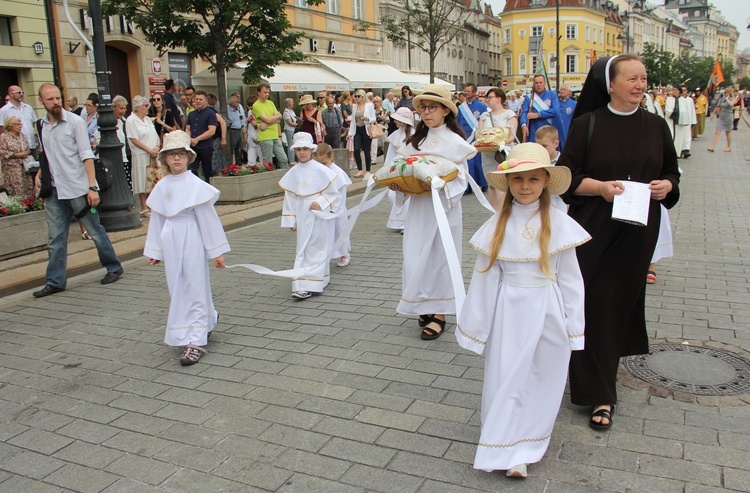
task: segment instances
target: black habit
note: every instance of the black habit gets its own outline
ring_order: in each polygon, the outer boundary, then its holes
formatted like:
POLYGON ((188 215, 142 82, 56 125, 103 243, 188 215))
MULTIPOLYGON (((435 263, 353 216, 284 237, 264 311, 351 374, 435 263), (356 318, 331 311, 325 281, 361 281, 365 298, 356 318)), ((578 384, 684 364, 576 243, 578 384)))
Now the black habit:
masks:
POLYGON ((617 115, 606 106, 595 111, 595 126, 590 143, 588 161, 585 157, 591 112, 574 120, 558 164, 570 167, 572 174, 572 182, 568 193, 563 197, 570 205, 569 214, 592 236, 592 240, 577 248, 577 255, 585 285, 585 350, 572 352, 570 367, 571 400, 574 404, 585 405, 615 404, 617 400, 616 377, 620 356, 648 353, 648 338, 645 320, 645 279, 657 240, 661 213, 658 200, 651 200, 647 227, 639 226, 611 219, 612 205, 600 196, 580 196, 573 193, 585 178, 607 181, 618 180, 626 186, 628 180, 645 183, 664 178, 672 183, 673 189, 661 203, 670 209, 679 199, 679 174, 676 155, 669 129, 664 119, 640 109, 630 115, 617 115))

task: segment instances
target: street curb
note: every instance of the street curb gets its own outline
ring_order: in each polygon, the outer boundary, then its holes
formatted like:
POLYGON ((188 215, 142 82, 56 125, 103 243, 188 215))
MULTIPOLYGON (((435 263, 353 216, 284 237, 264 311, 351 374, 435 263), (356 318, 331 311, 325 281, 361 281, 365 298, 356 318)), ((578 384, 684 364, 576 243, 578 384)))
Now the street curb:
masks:
MULTIPOLYGON (((18 267, 0 272, 0 298, 28 290, 37 287, 41 288, 45 284, 47 261, 18 267)), ((247 203, 245 209, 220 215, 223 227, 227 232, 269 220, 280 216, 283 205, 283 195, 279 195, 273 202, 258 206, 257 201, 247 203)), ((69 278, 101 269, 97 253, 92 243, 91 249, 68 255, 67 274, 69 278)), ((145 238, 148 228, 142 227, 138 236, 126 239, 112 244, 116 253, 122 262, 142 257, 145 238)), ((365 181, 359 181, 348 188, 347 197, 361 195, 367 187, 365 181)))

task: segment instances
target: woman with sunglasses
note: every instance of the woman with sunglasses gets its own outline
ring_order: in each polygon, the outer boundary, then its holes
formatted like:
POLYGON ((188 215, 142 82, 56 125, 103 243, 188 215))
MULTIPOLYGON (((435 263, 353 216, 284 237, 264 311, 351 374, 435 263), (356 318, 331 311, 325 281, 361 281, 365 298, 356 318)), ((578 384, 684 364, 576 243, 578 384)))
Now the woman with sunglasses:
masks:
POLYGON ((354 104, 352 108, 351 120, 347 139, 352 141, 353 147, 354 157, 358 171, 354 176, 361 177, 370 171, 372 161, 371 152, 371 140, 369 127, 376 123, 376 116, 374 104, 367 101, 365 90, 359 89, 354 93, 354 104), (366 171, 362 170, 362 151, 365 155, 365 161, 366 171))
POLYGON ((149 108, 148 115, 152 120, 156 131, 161 140, 164 134, 180 128, 176 126, 174 117, 170 109, 167 108, 164 102, 164 96, 161 94, 155 94, 151 100, 151 105, 149 108))
POLYGON ((405 85, 402 88, 401 97, 398 102, 395 108, 396 110, 402 107, 406 107, 414 113, 416 113, 414 106, 414 97, 412 92, 409 86, 405 85))
MULTIPOLYGON (((410 194, 404 229, 402 280, 402 296, 396 310, 399 314, 418 317, 418 324, 422 329, 420 337, 424 340, 434 340, 445 332, 446 314, 456 314, 455 296, 446 253, 440 237, 431 194, 410 194)), ((446 88, 436 85, 428 85, 413 102, 421 118, 417 124, 414 132, 398 150, 400 156, 425 155, 438 156, 455 162, 459 171, 458 176, 445 184, 439 195, 449 223, 452 238, 460 263, 462 247, 462 210, 460 200, 467 186, 468 159, 476 154, 476 149, 465 141, 465 137, 456 120, 458 110, 446 88)), ((403 193, 397 193, 396 203, 403 203, 407 197, 403 193)), ((389 189, 400 192, 400 187, 392 184, 389 189)))

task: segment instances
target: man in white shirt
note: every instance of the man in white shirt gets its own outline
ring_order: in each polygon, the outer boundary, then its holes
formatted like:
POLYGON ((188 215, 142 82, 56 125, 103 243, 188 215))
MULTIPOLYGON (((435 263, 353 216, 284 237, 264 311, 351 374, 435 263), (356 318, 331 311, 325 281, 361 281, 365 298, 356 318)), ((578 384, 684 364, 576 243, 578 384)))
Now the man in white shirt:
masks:
MULTIPOLYGON (((51 196, 43 197, 48 228, 48 252, 49 258, 46 274, 46 286, 32 295, 37 298, 45 297, 65 290, 67 279, 66 268, 68 235, 71 221, 74 214, 89 233, 96 247, 100 262, 108 271, 100 283, 105 284, 116 282, 123 273, 123 268, 101 223, 96 208, 100 204, 99 188, 95 178, 93 155, 85 122, 80 117, 63 109, 61 93, 57 87, 50 83, 44 83, 39 90, 39 102, 43 104, 47 113, 42 122, 41 140, 49 166, 52 184, 51 196)), ((41 186, 41 169, 34 182, 38 191, 41 186)))

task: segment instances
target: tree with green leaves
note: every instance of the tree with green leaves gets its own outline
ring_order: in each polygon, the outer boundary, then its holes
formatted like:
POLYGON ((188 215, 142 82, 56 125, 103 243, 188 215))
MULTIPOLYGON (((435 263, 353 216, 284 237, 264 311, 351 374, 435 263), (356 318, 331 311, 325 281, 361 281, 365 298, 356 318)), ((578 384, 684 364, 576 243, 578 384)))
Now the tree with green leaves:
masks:
POLYGON ((741 78, 738 82, 738 86, 740 90, 750 90, 750 77, 746 76, 741 78))
POLYGON ((650 84, 661 86, 672 82, 670 74, 672 74, 675 61, 674 53, 665 50, 657 49, 653 43, 645 43, 643 52, 640 55, 643 60, 646 67, 649 81, 650 84))
MULTIPOLYGON (((305 33, 290 31, 291 25, 285 14, 286 0, 104 0, 103 8, 106 15, 121 15, 133 22, 144 34, 145 38, 161 52, 171 49, 184 48, 190 57, 207 59, 210 63, 210 70, 216 73, 220 105, 222 109, 226 109, 226 72, 241 62, 248 64, 242 73, 246 84, 258 82, 261 77, 273 76, 273 67, 281 63, 289 63, 303 60, 304 55, 296 48, 305 33)), ((321 4, 323 0, 304 0, 311 5, 321 4)))
POLYGON ((435 60, 442 49, 456 38, 465 26, 472 9, 466 6, 463 1, 449 0, 393 0, 389 3, 398 5, 399 15, 394 15, 390 13, 381 17, 380 21, 387 38, 398 46, 406 46, 410 49, 416 48, 425 52, 429 58, 430 82, 434 84, 435 70, 435 60))

